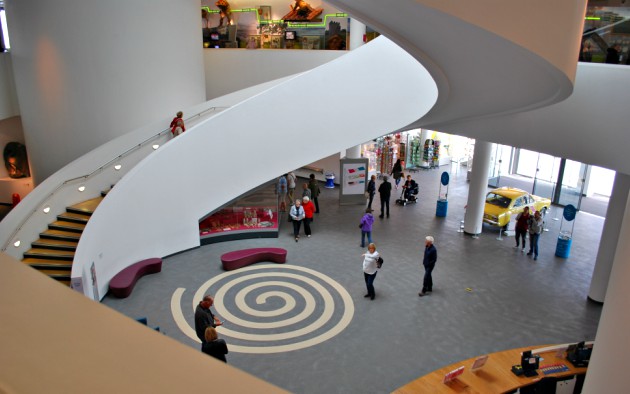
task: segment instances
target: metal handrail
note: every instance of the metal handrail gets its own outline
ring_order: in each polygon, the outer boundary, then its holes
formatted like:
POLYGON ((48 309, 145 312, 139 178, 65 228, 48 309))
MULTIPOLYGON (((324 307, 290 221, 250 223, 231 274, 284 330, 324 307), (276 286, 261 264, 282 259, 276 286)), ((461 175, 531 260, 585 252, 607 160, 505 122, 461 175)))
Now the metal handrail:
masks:
MULTIPOLYGON (((68 184, 76 182, 78 180, 86 180, 101 172, 107 167, 111 166, 112 164, 145 146, 149 143, 157 139, 170 131, 170 127, 162 130, 156 134, 151 136, 108 161, 97 168, 88 174, 65 180, 38 202, 37 207, 44 201, 48 200, 62 189, 64 189, 68 184)), ((13 231, 1 250, 6 251, 13 239, 38 210, 40 208, 34 208, 31 212, 27 214, 17 227, 13 231)), ((210 107, 200 112, 185 119, 186 122, 199 118, 211 111, 222 110, 230 107, 210 107)))

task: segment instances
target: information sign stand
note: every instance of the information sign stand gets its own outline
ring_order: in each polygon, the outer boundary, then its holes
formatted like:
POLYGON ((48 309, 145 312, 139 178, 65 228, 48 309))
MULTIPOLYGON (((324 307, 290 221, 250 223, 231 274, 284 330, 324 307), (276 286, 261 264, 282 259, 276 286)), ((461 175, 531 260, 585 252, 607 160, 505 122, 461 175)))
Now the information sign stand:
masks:
POLYGON ((577 209, 572 205, 570 204, 564 207, 562 218, 555 254, 558 257, 565 258, 569 258, 572 241, 572 234, 574 227, 575 223, 574 218, 575 220, 577 209), (563 225, 565 224, 565 219, 567 223, 571 221, 571 230, 563 229, 563 225))
POLYGON ((449 179, 449 175, 446 171, 442 173, 441 177, 439 190, 436 211, 436 217, 446 217, 448 208, 448 200, 447 202, 449 179), (442 186, 445 186, 445 192, 442 191, 442 186))

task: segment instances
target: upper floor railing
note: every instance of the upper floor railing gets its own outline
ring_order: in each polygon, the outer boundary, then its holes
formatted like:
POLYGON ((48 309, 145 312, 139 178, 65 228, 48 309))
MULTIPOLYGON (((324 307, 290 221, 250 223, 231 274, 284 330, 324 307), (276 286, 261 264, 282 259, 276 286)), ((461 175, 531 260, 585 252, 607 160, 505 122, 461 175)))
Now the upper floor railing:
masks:
MULTIPOLYGON (((11 234, 7 238, 3 237, 2 250, 16 258, 21 259, 23 252, 29 248, 31 243, 38 238, 40 230, 50 223, 50 215, 62 213, 68 205, 87 200, 98 196, 102 190, 109 189, 126 173, 144 158, 171 139, 171 130, 169 126, 131 146, 120 146, 121 153, 108 159, 104 164, 100 165, 88 173, 67 179, 55 185, 50 185, 41 193, 31 193, 36 200, 25 200, 20 204, 29 203, 30 211, 21 218, 11 234)), ((202 110, 185 119, 189 128, 205 116, 222 110, 228 107, 211 107, 202 110)))

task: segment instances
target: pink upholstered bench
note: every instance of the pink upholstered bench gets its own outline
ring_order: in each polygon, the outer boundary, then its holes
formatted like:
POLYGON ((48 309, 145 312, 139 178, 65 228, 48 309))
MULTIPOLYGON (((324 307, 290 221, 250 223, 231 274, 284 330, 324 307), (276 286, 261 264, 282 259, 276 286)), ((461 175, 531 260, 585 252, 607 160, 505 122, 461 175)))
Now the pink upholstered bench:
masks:
POLYGON ((287 250, 280 248, 252 248, 250 249, 239 250, 226 253, 221 256, 221 259, 224 270, 228 271, 236 269, 259 262, 265 261, 279 263, 286 263, 287 250))
POLYGON ((125 298, 130 295, 137 281, 143 276, 149 274, 161 272, 162 260, 161 258, 150 258, 134 264, 122 270, 111 279, 109 284, 109 288, 113 295, 119 298, 125 298))

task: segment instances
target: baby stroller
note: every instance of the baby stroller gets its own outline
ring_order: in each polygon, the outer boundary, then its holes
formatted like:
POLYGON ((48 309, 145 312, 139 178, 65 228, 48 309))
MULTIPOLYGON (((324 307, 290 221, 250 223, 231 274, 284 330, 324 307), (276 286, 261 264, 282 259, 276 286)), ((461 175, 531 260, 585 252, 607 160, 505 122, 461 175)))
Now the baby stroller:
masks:
POLYGON ((396 204, 404 206, 411 203, 416 203, 418 200, 417 196, 419 192, 419 186, 414 180, 412 184, 409 188, 403 188, 400 198, 396 200, 396 204))

